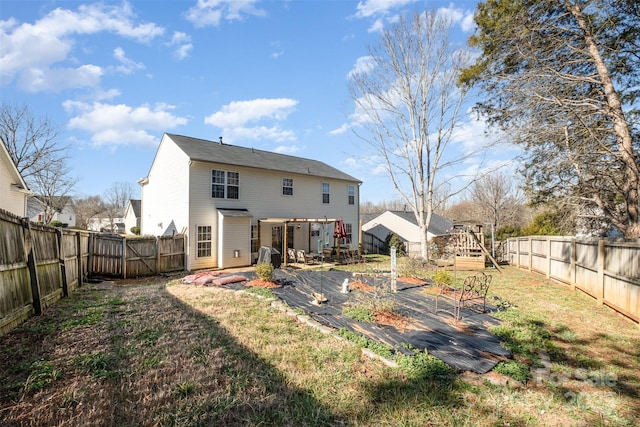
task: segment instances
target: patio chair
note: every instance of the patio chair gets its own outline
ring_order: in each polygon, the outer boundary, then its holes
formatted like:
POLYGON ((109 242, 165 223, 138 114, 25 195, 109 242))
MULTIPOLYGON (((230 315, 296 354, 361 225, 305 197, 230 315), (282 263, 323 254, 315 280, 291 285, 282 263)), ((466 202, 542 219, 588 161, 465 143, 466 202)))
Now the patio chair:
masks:
POLYGON ((296 259, 296 254, 295 250, 291 248, 287 248, 288 263, 289 262, 296 262, 297 258, 296 259))
POLYGON ((313 263, 313 257, 311 254, 307 254, 304 250, 297 250, 296 255, 297 253, 297 262, 300 263, 305 264, 309 264, 313 263))

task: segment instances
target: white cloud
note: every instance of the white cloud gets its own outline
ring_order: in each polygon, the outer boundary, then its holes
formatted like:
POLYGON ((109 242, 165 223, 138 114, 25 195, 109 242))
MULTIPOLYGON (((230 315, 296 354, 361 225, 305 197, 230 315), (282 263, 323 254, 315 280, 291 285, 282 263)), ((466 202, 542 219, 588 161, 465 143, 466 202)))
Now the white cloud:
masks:
POLYGON ((383 15, 387 14, 389 10, 402 7, 408 4, 416 2, 413 0, 366 0, 364 1, 360 1, 357 6, 357 11, 355 16, 358 18, 366 18, 378 15, 383 15))
POLYGON ((119 47, 114 50, 114 58, 122 64, 114 68, 119 72, 125 74, 132 74, 134 71, 144 69, 144 65, 136 62, 126 57, 124 50, 119 47))
POLYGON ((73 88, 94 87, 98 85, 103 74, 102 68, 92 65, 83 65, 77 68, 61 68, 49 69, 45 67, 27 69, 20 73, 17 82, 17 87, 24 91, 32 93, 41 92, 60 92, 67 89, 73 88))
POLYGON ((191 43, 191 36, 185 33, 176 31, 173 35, 171 41, 167 45, 175 48, 174 55, 178 60, 182 60, 189 56, 189 54, 193 48, 193 46, 191 43))
POLYGON ((264 126, 257 126, 255 127, 237 127, 223 128, 223 133, 225 141, 232 143, 237 142, 268 140, 274 141, 279 143, 295 141, 296 137, 294 131, 283 129, 277 126, 270 127, 264 126))
POLYGON ((187 123, 187 119, 174 115, 171 111, 175 107, 165 104, 157 104, 152 107, 144 105, 135 108, 124 104, 86 103, 74 101, 66 101, 63 105, 67 112, 76 115, 68 123, 69 128, 83 130, 90 133, 92 142, 98 146, 105 145, 152 144, 156 143, 156 138, 147 131, 164 131, 187 123))
POLYGON ((79 6, 76 11, 58 8, 34 23, 19 23, 13 19, 0 22, 0 56, 2 63, 0 70, 0 84, 7 84, 15 80, 19 81, 19 87, 30 92, 60 90, 67 88, 74 88, 98 84, 101 76, 100 67, 90 64, 72 67, 63 63, 70 60, 75 41, 74 36, 96 34, 103 32, 110 32, 122 37, 133 39, 139 42, 146 43, 163 34, 163 28, 151 23, 135 24, 135 16, 127 2, 119 6, 112 6, 99 3, 79 6), (61 76, 65 76, 66 81, 61 81, 61 76))
POLYGON ((205 123, 222 129, 226 139, 235 140, 253 140, 266 139, 279 142, 296 140, 294 132, 279 127, 277 123, 285 120, 294 111, 298 101, 286 98, 264 99, 247 100, 249 101, 235 101, 223 106, 221 110, 205 117, 205 123), (258 126, 249 126, 250 123, 258 123, 258 126))
POLYGON ((185 14, 185 18, 198 28, 210 26, 219 26, 222 19, 226 19, 227 21, 242 20, 245 15, 256 16, 265 16, 266 12, 262 9, 256 8, 255 4, 258 0, 198 0, 196 5, 188 10, 185 14))
POLYGON ((276 147, 274 151, 279 153, 286 154, 293 154, 301 150, 300 149, 299 147, 295 145, 281 145, 277 147, 276 147))
POLYGON ((362 56, 364 57, 359 57, 353 67, 349 72, 347 76, 348 78, 352 78, 354 75, 362 73, 367 73, 375 67, 375 62, 374 57, 370 56, 362 56))
POLYGON ((453 24, 460 24, 461 29, 465 32, 469 32, 473 31, 475 24, 473 20, 474 12, 471 10, 466 10, 459 8, 454 7, 452 4, 445 8, 443 7, 437 9, 436 14, 438 17, 443 18, 453 24))

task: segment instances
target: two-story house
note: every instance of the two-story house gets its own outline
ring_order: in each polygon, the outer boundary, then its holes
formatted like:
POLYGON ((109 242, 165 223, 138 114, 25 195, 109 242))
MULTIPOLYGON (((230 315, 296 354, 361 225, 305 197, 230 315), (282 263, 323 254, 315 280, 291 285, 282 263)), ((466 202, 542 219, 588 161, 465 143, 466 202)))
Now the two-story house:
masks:
POLYGON ((274 247, 283 255, 288 247, 316 252, 333 243, 333 222, 342 217, 347 235, 341 243, 354 249, 358 248, 359 200, 359 180, 320 161, 286 155, 212 141, 171 134, 164 134, 147 176, 141 180, 141 233, 155 235, 185 234, 187 238, 187 269, 224 268, 252 265, 256 260, 261 246, 274 247))

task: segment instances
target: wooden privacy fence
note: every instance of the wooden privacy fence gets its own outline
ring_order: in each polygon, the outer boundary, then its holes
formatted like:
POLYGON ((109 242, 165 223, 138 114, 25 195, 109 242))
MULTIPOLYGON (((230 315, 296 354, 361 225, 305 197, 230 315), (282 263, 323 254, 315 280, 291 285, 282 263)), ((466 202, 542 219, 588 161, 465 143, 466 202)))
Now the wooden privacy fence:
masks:
POLYGON ((126 238, 119 236, 98 234, 80 230, 70 230, 37 225, 0 209, 0 336, 32 315, 40 315, 43 309, 80 286, 91 277, 131 278, 185 270, 185 237, 181 235, 155 238, 126 238))
POLYGON ((505 249, 505 258, 512 265, 543 274, 548 278, 569 284, 572 289, 578 289, 595 298, 598 303, 607 305, 635 321, 640 322, 640 240, 626 241, 603 239, 580 239, 558 236, 532 236, 508 239, 505 249))

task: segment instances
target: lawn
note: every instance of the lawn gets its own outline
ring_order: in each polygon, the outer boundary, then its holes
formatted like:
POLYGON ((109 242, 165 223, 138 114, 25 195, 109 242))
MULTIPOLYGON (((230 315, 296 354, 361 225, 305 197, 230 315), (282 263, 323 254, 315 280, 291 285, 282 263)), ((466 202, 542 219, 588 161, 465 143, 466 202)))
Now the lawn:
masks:
MULTIPOLYGON (((513 360, 498 365, 495 371, 483 376, 454 371, 424 352, 410 359, 399 357, 397 369, 363 354, 357 344, 320 331, 273 307, 269 298, 217 288, 181 284, 179 279, 150 279, 133 282, 93 284, 80 289, 0 339, 0 425, 189 426, 237 425, 308 426, 556 426, 632 425, 640 415, 640 333, 638 325, 566 286, 544 280, 543 276, 507 267, 502 275, 492 270, 494 278, 490 291, 506 309, 498 314, 504 322, 494 330, 516 354, 513 360)), ((385 268, 387 260, 382 258, 357 268, 385 268)))

